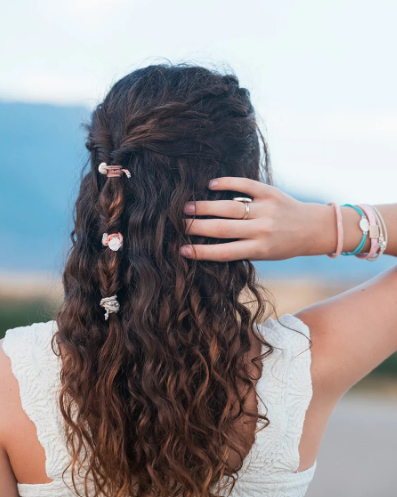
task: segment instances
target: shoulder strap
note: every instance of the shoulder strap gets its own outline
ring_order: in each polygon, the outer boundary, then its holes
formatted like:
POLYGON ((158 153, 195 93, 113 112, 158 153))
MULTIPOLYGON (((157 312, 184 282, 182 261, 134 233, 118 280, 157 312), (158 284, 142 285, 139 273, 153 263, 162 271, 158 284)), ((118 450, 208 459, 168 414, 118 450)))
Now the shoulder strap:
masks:
POLYGON ((59 382, 60 358, 51 350, 51 339, 56 330, 56 321, 50 321, 46 323, 37 323, 27 326, 14 328, 7 331, 3 342, 3 350, 10 359, 13 373, 19 384, 20 394, 22 407, 28 416, 36 426, 38 439, 45 451, 46 457, 46 474, 53 480, 60 480, 63 469, 67 466, 68 458, 62 430, 61 414, 57 403, 60 380, 59 382))

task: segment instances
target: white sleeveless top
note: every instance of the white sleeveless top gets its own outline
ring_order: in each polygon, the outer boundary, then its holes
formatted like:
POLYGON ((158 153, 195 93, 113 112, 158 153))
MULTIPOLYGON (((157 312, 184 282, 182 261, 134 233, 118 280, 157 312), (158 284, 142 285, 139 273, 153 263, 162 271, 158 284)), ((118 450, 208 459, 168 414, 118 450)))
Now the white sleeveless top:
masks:
MULTIPOLYGON (((245 458, 231 497, 303 497, 314 474, 316 462, 310 469, 296 473, 299 463, 298 448, 302 432, 305 415, 312 396, 312 387, 310 370, 311 358, 309 343, 310 332, 308 326, 293 314, 285 314, 279 318, 280 323, 298 331, 293 331, 281 325, 274 318, 268 318, 264 324, 258 325, 260 331, 270 344, 276 347, 271 355, 263 359, 262 374, 256 385, 256 389, 268 410, 269 425, 257 433, 254 444, 245 458)), ((57 328, 55 320, 7 330, 2 347, 11 361, 13 374, 18 381, 23 409, 36 426, 38 438, 46 453, 46 473, 53 482, 42 484, 18 484, 19 497, 71 497, 77 495, 62 482, 62 472, 69 460, 63 433, 63 418, 57 403, 57 396, 60 383, 59 375, 61 363, 60 358, 53 353, 50 341, 57 328)), ((65 480, 73 490, 70 473, 66 471, 65 480)), ((259 413, 265 414, 265 408, 258 398, 259 413)))

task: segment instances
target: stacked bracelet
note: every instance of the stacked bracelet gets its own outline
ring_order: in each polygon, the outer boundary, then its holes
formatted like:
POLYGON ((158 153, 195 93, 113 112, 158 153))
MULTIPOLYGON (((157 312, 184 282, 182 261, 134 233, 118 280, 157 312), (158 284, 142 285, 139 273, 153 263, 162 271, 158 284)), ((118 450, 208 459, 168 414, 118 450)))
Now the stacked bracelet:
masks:
POLYGON ((327 206, 328 205, 330 205, 334 206, 335 210, 337 225, 337 245, 336 252, 332 254, 326 254, 331 258, 335 258, 339 256, 342 252, 343 244, 343 240, 344 236, 343 229, 342 215, 341 210, 339 205, 333 202, 328 202, 327 206))
POLYGON ((359 253, 362 249, 365 243, 367 235, 368 235, 369 227, 369 223, 367 218, 363 210, 356 206, 351 204, 345 204, 342 206, 348 206, 354 208, 362 217, 359 223, 360 228, 363 232, 363 236, 361 241, 357 248, 352 252, 342 252, 342 255, 355 255, 359 253))
POLYGON ((358 205, 366 214, 369 221, 369 236, 371 240, 371 244, 370 249, 368 253, 356 254, 356 257, 363 259, 370 259, 375 256, 379 248, 379 241, 378 243, 380 233, 375 212, 373 208, 369 205, 365 204, 358 205))
POLYGON ((383 218, 378 209, 374 206, 372 206, 372 208, 377 219, 380 233, 379 234, 379 250, 377 254, 373 257, 370 259, 366 259, 369 261, 374 261, 378 259, 383 253, 386 249, 387 248, 388 236, 386 225, 383 218))
POLYGON ((337 224, 337 239, 338 237, 336 252, 331 254, 327 254, 330 258, 335 258, 341 255, 353 255, 359 258, 369 261, 375 261, 381 256, 387 247, 388 235, 386 225, 382 216, 376 207, 365 204, 361 204, 357 206, 350 204, 346 204, 342 205, 353 208, 361 215, 361 219, 359 225, 363 232, 363 236, 359 245, 353 252, 342 252, 343 240, 344 236, 341 210, 339 205, 333 202, 328 202, 328 205, 333 205, 335 209, 337 224), (368 253, 360 253, 364 245, 368 234, 371 240, 371 245, 368 253))

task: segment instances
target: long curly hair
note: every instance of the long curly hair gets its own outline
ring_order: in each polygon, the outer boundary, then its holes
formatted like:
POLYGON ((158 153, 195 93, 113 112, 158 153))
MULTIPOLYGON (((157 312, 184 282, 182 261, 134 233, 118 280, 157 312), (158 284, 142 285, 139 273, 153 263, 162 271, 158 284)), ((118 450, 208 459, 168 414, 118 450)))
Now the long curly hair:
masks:
POLYGON ((239 81, 231 70, 226 74, 195 65, 168 63, 148 66, 134 71, 116 82, 102 102, 95 109, 87 126, 89 159, 84 168, 73 217, 72 246, 68 254, 63 275, 65 298, 56 320, 58 329, 51 345, 62 357, 60 404, 63 419, 74 488, 78 495, 88 495, 88 480, 94 483, 94 497, 154 496, 165 497, 216 497, 222 489, 222 481, 231 481, 230 492, 242 467, 246 442, 236 428, 236 422, 247 416, 267 426, 268 418, 248 409, 247 400, 258 376, 251 369, 260 370, 260 360, 273 350, 257 330, 256 323, 263 322, 268 303, 267 290, 261 286, 250 261, 216 262, 188 259, 179 254, 179 248, 186 243, 224 243, 230 241, 186 234, 184 208, 186 201, 230 199, 239 192, 208 190, 210 178, 225 176, 247 177, 273 184, 266 143, 259 128, 248 90, 239 86, 239 81), (97 171, 101 162, 120 165, 129 170, 132 177, 108 178, 97 171), (123 247, 116 252, 102 245, 102 234, 118 232, 124 236, 123 247), (120 310, 105 319, 101 299, 117 294, 120 310), (253 335, 265 346, 265 352, 247 362, 253 335), (231 467, 227 457, 233 450, 240 455, 241 465, 231 467), (84 494, 77 489, 76 477, 84 467, 84 494))

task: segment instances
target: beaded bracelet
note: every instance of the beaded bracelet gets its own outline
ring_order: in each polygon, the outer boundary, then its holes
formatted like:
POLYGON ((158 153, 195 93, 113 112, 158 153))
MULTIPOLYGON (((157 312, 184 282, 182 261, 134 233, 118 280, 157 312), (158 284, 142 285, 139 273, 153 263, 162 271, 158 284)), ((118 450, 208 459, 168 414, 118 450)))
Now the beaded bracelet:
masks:
POLYGON ((359 253, 362 249, 365 243, 369 228, 369 223, 364 213, 360 208, 355 206, 351 204, 345 204, 342 206, 348 206, 353 208, 360 214, 362 218, 359 223, 359 225, 363 232, 363 236, 361 241, 358 247, 352 252, 342 252, 341 256, 342 255, 348 256, 351 255, 355 255, 359 253))

